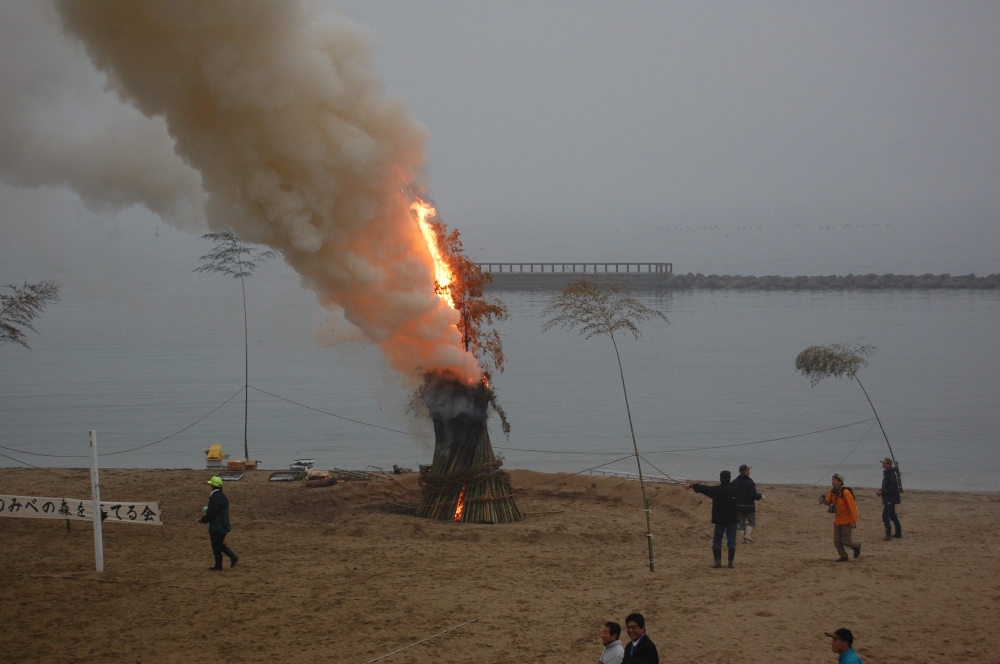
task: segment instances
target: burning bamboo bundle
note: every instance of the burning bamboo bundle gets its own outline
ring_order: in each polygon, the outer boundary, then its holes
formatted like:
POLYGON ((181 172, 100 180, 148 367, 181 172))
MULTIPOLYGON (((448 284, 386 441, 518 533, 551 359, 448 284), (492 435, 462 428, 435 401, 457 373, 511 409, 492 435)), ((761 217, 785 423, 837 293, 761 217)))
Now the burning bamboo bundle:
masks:
POLYGON ((516 503, 508 474, 501 469, 502 461, 495 456, 489 437, 487 414, 489 391, 482 383, 470 387, 449 378, 428 376, 418 395, 427 407, 434 424, 435 446, 433 461, 429 466, 421 466, 419 480, 423 493, 417 512, 418 516, 435 519, 482 523, 504 523, 520 521, 523 516, 516 503))

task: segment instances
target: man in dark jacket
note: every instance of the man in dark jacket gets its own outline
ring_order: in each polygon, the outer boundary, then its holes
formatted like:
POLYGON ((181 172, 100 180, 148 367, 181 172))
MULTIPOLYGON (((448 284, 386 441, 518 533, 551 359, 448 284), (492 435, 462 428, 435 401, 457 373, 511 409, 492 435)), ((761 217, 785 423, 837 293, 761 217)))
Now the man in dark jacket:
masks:
POLYGON ((209 524, 209 531, 215 562, 215 566, 208 568, 213 571, 222 571, 222 554, 228 556, 231 562, 231 567, 235 567, 238 561, 238 557, 224 542, 227 533, 231 531, 231 527, 229 515, 229 500, 222 491, 222 481, 220 477, 214 475, 207 483, 213 487, 205 513, 197 522, 209 524))
POLYGON ((738 521, 737 530, 743 531, 743 543, 756 541, 752 538, 752 533, 756 525, 755 502, 763 499, 763 495, 757 493, 754 482, 750 477, 751 466, 744 464, 739 467, 739 474, 733 483, 737 491, 737 505, 738 521))
POLYGON ((893 538, 901 538, 901 525, 896 512, 895 506, 901 502, 901 498, 898 477, 898 469, 894 467, 892 458, 886 457, 882 460, 883 476, 881 488, 877 493, 881 498, 883 504, 882 519, 885 529, 884 541, 889 541, 893 538), (891 533, 890 523, 895 524, 895 534, 891 533))
POLYGON ((660 664, 656 647, 646 634, 644 618, 641 613, 631 613, 625 619, 626 631, 630 641, 625 647, 623 663, 639 664, 640 661, 649 664, 660 664))
POLYGON ((691 483, 684 487, 712 498, 712 522, 715 526, 712 549, 714 558, 713 568, 721 568, 721 557, 722 535, 726 535, 728 550, 728 565, 730 569, 734 568, 734 561, 736 550, 736 532, 738 520, 738 515, 736 505, 736 490, 731 481, 731 472, 726 470, 720 472, 720 485, 712 486, 691 483))

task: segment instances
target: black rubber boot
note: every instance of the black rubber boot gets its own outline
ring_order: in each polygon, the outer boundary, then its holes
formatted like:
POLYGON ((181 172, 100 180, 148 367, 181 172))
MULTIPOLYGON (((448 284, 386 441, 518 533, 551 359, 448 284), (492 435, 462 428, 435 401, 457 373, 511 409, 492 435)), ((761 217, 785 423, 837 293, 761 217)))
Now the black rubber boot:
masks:
POLYGON ((852 547, 853 551, 853 554, 854 558, 858 558, 860 556, 861 552, 861 546, 859 543, 859 545, 852 547))
POLYGON ((219 571, 223 569, 222 564, 222 556, 220 552, 215 555, 215 563, 214 567, 208 568, 213 571, 219 571))
POLYGON ((714 562, 711 567, 714 568, 721 568, 721 549, 713 549, 714 562))
MULTIPOLYGON (((238 557, 233 550, 224 544, 220 548, 222 554, 223 554, 229 558, 231 562, 231 567, 235 567, 238 561, 238 557)), ((217 566, 221 566, 221 555, 217 560, 217 566)))
POLYGON ((891 529, 887 527, 885 531, 885 534, 884 541, 888 541, 892 539, 891 533, 891 529))
POLYGON ((902 537, 901 530, 901 526, 898 522, 895 525, 895 532, 892 537, 895 538, 900 538, 902 537))
POLYGON ((728 566, 729 570, 734 568, 734 560, 737 549, 731 548, 728 551, 728 566))

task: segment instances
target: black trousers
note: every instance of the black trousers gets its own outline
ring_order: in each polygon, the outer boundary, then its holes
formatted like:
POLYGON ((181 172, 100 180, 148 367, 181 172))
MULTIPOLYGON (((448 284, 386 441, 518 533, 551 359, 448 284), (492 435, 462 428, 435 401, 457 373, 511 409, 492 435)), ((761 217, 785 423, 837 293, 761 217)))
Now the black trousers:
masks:
POLYGON ((883 504, 882 520, 887 533, 891 530, 890 523, 896 524, 897 529, 901 528, 900 522, 895 510, 895 504, 883 504))
POLYGON ((222 555, 224 554, 229 557, 232 562, 237 556, 224 542, 227 533, 217 532, 209 532, 210 536, 215 563, 216 567, 222 567, 222 555))

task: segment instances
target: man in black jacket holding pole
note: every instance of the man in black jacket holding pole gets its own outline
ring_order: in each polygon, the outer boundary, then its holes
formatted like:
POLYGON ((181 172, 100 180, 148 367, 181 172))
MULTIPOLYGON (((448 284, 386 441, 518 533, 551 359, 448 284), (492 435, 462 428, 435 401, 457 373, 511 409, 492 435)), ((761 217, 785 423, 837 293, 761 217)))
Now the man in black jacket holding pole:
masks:
POLYGON ((733 569, 736 550, 736 532, 738 520, 737 505, 737 493, 735 488, 731 483, 731 472, 723 469, 720 473, 720 485, 712 486, 691 483, 684 487, 712 498, 712 522, 715 526, 712 549, 714 558, 713 568, 721 568, 721 557, 722 535, 726 535, 728 550, 728 568, 733 569))
POLYGON ((885 529, 884 541, 889 541, 893 538, 901 538, 901 525, 895 509, 896 505, 900 503, 901 499, 898 475, 898 470, 894 465, 891 457, 886 457, 882 460, 883 476, 881 488, 876 494, 881 497, 883 505, 882 519, 885 529), (891 534, 890 523, 895 524, 895 534, 891 534))

